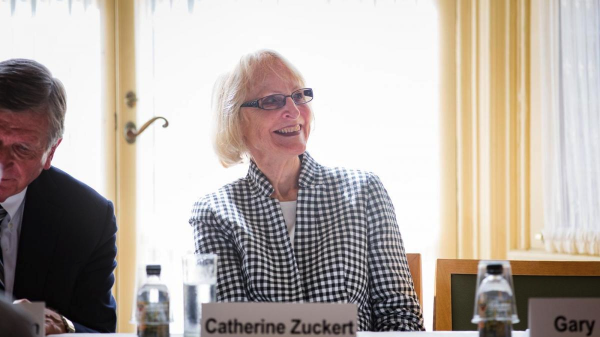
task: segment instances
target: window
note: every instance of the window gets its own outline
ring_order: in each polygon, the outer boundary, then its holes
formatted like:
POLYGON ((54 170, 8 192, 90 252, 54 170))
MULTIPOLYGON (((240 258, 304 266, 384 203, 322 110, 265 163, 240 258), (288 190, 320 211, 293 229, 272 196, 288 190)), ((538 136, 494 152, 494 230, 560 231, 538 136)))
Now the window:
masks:
POLYGON ((55 76, 63 82, 67 93, 67 111, 63 141, 56 152, 53 165, 66 171, 104 195, 110 191, 107 173, 115 169, 107 169, 107 162, 112 162, 107 157, 107 126, 112 120, 105 117, 105 110, 110 104, 105 98, 106 86, 111 84, 105 82, 105 61, 102 25, 103 13, 100 3, 90 0, 85 2, 49 1, 0 1, 0 60, 15 58, 28 58, 33 59, 47 66, 55 76))
MULTIPOLYGON (((424 264, 433 266, 439 216, 438 46, 437 11, 432 1, 262 1, 205 0, 201 1, 138 1, 139 9, 137 79, 139 90, 138 120, 142 122, 154 116, 165 116, 171 124, 167 129, 153 127, 138 140, 138 263, 161 262, 165 268, 165 277, 171 289, 175 320, 172 332, 182 331, 182 310, 181 255, 194 247, 192 230, 187 224, 193 201, 246 174, 247 164, 225 169, 221 167, 212 150, 211 136, 212 130, 211 94, 214 82, 221 73, 230 69, 242 54, 262 48, 276 49, 299 68, 316 94, 312 104, 316 120, 307 148, 315 159, 328 166, 342 166, 372 171, 380 176, 393 200, 406 251, 423 253, 424 264)), ((424 268, 425 321, 431 329, 434 268, 424 268)))

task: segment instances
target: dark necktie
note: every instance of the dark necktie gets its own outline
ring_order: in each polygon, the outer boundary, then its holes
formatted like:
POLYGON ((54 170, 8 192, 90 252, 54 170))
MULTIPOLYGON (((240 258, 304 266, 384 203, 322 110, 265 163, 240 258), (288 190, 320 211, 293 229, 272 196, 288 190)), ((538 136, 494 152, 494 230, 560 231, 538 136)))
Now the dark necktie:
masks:
MULTIPOLYGON (((3 292, 5 291, 5 287, 4 280, 5 282, 4 271, 4 265, 3 263, 2 248, 0 244, 0 291, 3 292)), ((0 205, 0 225, 6 216, 7 215, 7 211, 0 205)), ((1 228, 0 230, 0 239, 1 237, 1 228)))

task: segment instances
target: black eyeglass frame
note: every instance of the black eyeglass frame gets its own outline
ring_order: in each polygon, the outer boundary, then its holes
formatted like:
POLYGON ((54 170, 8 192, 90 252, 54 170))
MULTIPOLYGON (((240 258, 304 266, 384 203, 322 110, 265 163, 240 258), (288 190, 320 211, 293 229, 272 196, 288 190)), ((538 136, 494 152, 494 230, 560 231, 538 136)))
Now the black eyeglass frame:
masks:
POLYGON ((306 104, 314 99, 314 94, 312 88, 302 88, 294 91, 289 95, 277 94, 270 95, 254 100, 245 102, 239 107, 250 107, 257 108, 265 110, 274 110, 279 109, 285 106, 287 102, 287 97, 291 97, 296 105, 306 104), (273 96, 282 96, 284 97, 283 101, 283 105, 270 109, 264 108, 261 103, 263 99, 273 96), (310 99, 303 102, 297 102, 293 99, 293 95, 298 92, 303 92, 303 97, 310 97, 310 99))

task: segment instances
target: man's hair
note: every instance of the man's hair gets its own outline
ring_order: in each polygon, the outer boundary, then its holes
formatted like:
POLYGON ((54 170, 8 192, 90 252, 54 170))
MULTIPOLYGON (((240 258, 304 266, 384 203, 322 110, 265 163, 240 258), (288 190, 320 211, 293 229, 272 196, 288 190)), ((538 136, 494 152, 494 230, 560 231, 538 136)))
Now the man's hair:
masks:
POLYGON ((283 79, 291 83, 295 83, 300 87, 304 87, 304 79, 298 70, 280 54, 271 50, 258 50, 258 51, 244 55, 232 71, 221 76, 217 81, 213 89, 213 109, 216 119, 215 125, 214 144, 215 151, 222 165, 228 167, 241 163, 245 158, 249 158, 248 150, 243 139, 242 120, 240 108, 252 86, 261 81, 267 75, 272 72, 283 79))
POLYGON ((0 63, 0 108, 14 113, 33 112, 47 117, 49 124, 47 143, 48 148, 54 145, 63 134, 66 109, 66 93, 63 85, 58 79, 54 78, 49 70, 43 65, 35 61, 26 59, 11 59, 0 63))

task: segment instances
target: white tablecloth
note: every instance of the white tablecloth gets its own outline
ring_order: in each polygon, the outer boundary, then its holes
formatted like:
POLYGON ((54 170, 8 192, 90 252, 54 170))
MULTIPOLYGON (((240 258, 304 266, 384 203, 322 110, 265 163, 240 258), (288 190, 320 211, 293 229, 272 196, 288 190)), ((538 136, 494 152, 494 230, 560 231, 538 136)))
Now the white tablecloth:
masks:
MULTIPOLYGON (((435 332, 359 332, 356 337, 388 337, 392 336, 403 337, 435 337, 439 336, 448 337, 478 337, 478 331, 437 331, 435 332)), ((54 335, 52 336, 71 337, 134 337, 138 337, 133 333, 131 334, 68 334, 54 335)), ((512 336, 515 337, 529 337, 529 333, 522 331, 513 331, 512 336)), ((171 337, 184 337, 180 334, 171 334, 171 337)))

